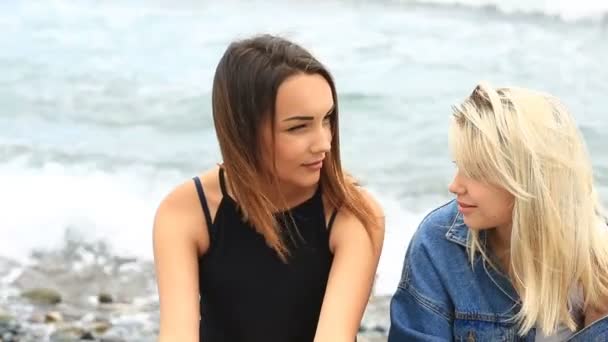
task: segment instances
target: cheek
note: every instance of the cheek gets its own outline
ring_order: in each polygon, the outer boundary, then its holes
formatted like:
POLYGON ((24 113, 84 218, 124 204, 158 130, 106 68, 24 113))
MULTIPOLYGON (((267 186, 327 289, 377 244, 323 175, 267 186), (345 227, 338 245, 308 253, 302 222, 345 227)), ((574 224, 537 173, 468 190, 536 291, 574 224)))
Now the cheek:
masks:
POLYGON ((502 215, 501 219, 505 222, 507 223, 511 223, 513 219, 513 209, 512 204, 507 204, 501 214, 503 214, 502 215))
POLYGON ((275 159, 276 163, 284 168, 293 166, 295 166, 291 164, 299 164, 300 162, 301 150, 299 142, 297 139, 284 137, 285 138, 277 138, 275 148, 275 159))
POLYGON ((499 207, 493 208, 493 210, 491 214, 493 220, 497 221, 499 223, 505 223, 511 220, 512 218, 512 213, 509 207, 501 206, 499 207))
POLYGON ((512 206, 511 202, 503 198, 499 197, 495 197, 491 200, 488 200, 484 208, 484 216, 496 224, 504 224, 510 222, 512 219, 512 206))

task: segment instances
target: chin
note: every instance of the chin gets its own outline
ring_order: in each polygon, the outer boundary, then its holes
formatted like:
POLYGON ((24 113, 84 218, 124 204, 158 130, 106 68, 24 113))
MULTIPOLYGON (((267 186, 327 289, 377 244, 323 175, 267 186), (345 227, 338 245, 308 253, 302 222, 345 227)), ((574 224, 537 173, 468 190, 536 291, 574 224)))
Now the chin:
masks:
POLYGON ((305 179, 307 180, 302 179, 298 180, 298 182, 294 184, 302 188, 308 188, 317 186, 319 182, 319 177, 315 178, 317 179, 309 179, 311 180, 305 179))
POLYGON ((280 181, 285 185, 304 189, 316 186, 319 182, 320 178, 319 176, 313 177, 309 175, 305 176, 303 176, 295 178, 285 178, 280 181))
POLYGON ((305 188, 307 188, 315 186, 319 183, 320 179, 320 175, 315 175, 317 176, 313 176, 303 177, 298 179, 296 184, 300 187, 305 188))
POLYGON ((469 229, 476 231, 481 231, 493 228, 493 226, 491 225, 484 224, 481 222, 477 222, 474 220, 467 219, 466 216, 463 220, 469 229))

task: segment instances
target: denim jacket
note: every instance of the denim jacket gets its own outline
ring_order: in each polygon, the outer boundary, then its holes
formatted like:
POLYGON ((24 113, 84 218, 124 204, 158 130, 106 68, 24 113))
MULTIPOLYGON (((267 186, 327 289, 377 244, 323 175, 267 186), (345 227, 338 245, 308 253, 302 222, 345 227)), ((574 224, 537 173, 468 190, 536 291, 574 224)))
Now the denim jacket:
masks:
MULTIPOLYGON (((479 256, 475 260, 472 267, 467 252, 468 229, 458 211, 454 200, 433 211, 425 217, 411 241, 406 254, 401 279, 397 290, 392 298, 390 308, 391 324, 388 341, 393 342, 426 341, 527 341, 534 342, 536 333, 535 329, 530 330, 526 336, 518 336, 518 327, 513 319, 520 307, 519 297, 508 279, 500 272, 493 268, 479 256)), ((608 341, 608 316, 578 331, 567 340, 572 342, 585 341, 608 341)))

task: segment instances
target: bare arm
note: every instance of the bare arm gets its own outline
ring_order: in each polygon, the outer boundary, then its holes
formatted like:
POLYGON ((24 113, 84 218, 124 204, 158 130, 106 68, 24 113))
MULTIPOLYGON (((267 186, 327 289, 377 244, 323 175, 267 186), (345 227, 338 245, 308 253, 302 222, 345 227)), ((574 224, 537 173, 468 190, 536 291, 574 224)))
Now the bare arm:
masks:
POLYGON ((348 212, 340 211, 337 216, 330 237, 330 247, 334 253, 334 258, 322 307, 314 342, 353 342, 355 338, 370 295, 381 251, 384 232, 384 220, 382 211, 378 205, 368 196, 375 209, 377 217, 382 218, 381 225, 373 232, 375 245, 370 237, 364 226, 355 216, 348 212))
POLYGON ((188 189, 187 186, 181 186, 168 196, 160 205, 156 214, 153 233, 155 267, 160 301, 160 325, 159 342, 171 342, 175 341, 194 342, 199 342, 199 296, 198 273, 198 257, 201 247, 201 234, 203 238, 202 244, 205 250, 208 246, 208 237, 201 233, 207 232, 205 222, 200 217, 200 213, 188 198, 192 189, 188 189))

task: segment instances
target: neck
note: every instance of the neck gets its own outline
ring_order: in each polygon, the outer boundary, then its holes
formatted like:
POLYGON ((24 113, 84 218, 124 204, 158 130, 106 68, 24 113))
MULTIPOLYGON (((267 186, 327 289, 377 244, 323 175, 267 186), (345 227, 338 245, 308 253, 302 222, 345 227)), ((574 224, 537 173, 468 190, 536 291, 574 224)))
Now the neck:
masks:
POLYGON ((497 227, 489 232, 488 237, 488 243, 491 250, 493 254, 497 257, 500 266, 508 275, 510 268, 510 258, 511 236, 511 225, 506 226, 501 226, 497 227))
POLYGON ((277 194, 277 190, 268 192, 270 200, 281 210, 286 210, 294 207, 304 202, 313 196, 317 189, 318 184, 308 187, 300 187, 289 184, 280 184, 278 190, 279 191, 277 194))
MULTIPOLYGON (((309 187, 299 187, 292 184, 288 184, 280 183, 278 187, 270 186, 266 189, 262 190, 273 204, 280 210, 285 210, 293 207, 307 200, 314 195, 319 185, 319 183, 313 185, 309 187)), ((233 193, 228 181, 228 175, 224 174, 228 194, 232 195, 233 193)))

